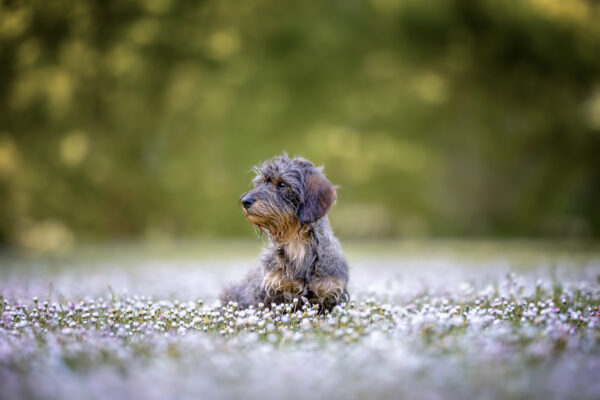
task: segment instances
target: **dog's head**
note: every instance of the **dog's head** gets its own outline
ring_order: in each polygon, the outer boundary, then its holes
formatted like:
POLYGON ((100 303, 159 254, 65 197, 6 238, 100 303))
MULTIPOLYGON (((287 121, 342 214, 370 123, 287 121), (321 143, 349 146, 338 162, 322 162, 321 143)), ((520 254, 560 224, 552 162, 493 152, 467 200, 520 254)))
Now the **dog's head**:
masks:
POLYGON ((243 211, 248 220, 262 231, 267 233, 276 240, 284 241, 300 231, 302 227, 312 223, 324 217, 336 199, 337 195, 334 186, 327 180, 322 171, 309 161, 298 157, 291 159, 286 155, 274 158, 255 168, 256 176, 253 180, 254 189, 242 195, 241 202, 243 211))

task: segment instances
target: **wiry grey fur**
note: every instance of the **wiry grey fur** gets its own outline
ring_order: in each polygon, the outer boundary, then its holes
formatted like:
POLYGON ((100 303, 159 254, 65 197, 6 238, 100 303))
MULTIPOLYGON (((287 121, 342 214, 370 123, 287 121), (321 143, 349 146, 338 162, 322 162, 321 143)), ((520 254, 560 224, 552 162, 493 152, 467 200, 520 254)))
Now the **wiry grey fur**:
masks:
POLYGON ((325 177, 321 170, 309 161, 298 157, 291 159, 284 155, 272 159, 255 168, 254 189, 242 196, 242 201, 249 198, 255 202, 250 206, 243 208, 244 214, 257 228, 268 235, 269 243, 263 251, 258 267, 250 271, 242 282, 227 289, 220 296, 222 303, 235 302, 242 308, 263 303, 268 307, 273 303, 291 302, 295 298, 305 297, 313 304, 319 304, 327 310, 349 298, 347 290, 348 268, 339 244, 330 227, 326 214, 336 198, 335 189, 325 177))

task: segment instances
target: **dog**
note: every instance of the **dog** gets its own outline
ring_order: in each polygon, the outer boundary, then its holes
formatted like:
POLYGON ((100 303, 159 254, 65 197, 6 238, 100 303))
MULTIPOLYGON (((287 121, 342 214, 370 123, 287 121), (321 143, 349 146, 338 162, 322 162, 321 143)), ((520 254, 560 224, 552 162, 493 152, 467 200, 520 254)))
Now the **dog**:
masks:
POLYGON ((327 214, 337 197, 336 189, 327 179, 321 169, 308 160, 298 157, 291 159, 285 154, 267 161, 254 169, 256 176, 252 181, 254 188, 241 196, 240 203, 245 217, 261 232, 268 236, 269 242, 263 250, 258 267, 251 270, 242 282, 225 289, 219 298, 224 306, 234 301, 240 309, 252 306, 288 303, 301 298, 313 305, 317 304, 321 310, 330 310, 338 304, 349 301, 347 287, 349 276, 347 264, 338 241, 331 230, 327 214))

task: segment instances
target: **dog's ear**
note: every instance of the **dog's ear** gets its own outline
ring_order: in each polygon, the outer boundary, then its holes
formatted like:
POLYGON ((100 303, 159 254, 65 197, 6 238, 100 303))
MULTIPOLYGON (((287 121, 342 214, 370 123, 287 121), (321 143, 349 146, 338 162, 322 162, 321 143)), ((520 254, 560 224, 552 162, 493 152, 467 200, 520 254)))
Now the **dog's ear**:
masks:
POLYGON ((334 187, 325 177, 319 170, 305 173, 305 192, 303 202, 298 211, 298 217, 303 224, 312 223, 325 216, 337 197, 336 191, 334 187))

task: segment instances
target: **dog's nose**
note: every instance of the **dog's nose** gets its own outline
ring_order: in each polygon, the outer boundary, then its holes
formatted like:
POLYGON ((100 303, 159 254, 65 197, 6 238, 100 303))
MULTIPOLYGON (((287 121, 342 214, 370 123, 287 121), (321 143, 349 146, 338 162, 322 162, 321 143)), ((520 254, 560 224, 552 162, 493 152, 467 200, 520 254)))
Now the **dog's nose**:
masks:
POLYGON ((242 206, 246 209, 247 209, 254 204, 255 200, 252 196, 246 196, 241 200, 242 206))

